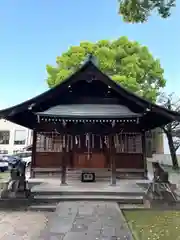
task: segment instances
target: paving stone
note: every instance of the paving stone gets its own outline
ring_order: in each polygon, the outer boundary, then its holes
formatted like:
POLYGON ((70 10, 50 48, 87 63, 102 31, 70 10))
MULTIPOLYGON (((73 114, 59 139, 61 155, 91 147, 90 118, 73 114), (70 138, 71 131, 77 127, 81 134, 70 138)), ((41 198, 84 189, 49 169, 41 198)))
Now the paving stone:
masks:
MULTIPOLYGON (((50 236, 49 240, 63 240, 64 236, 50 236)), ((46 240, 46 239, 45 238, 45 240, 46 240)))
POLYGON ((70 231, 70 230, 72 226, 72 225, 70 222, 69 224, 66 222, 63 223, 63 219, 62 221, 58 221, 53 223, 49 229, 51 233, 65 233, 69 231, 70 231))
POLYGON ((88 224, 88 225, 93 223, 97 221, 99 219, 95 216, 76 216, 75 222, 76 221, 78 223, 83 222, 84 224, 88 224))
MULTIPOLYGON (((91 233, 89 235, 88 233, 85 239, 86 240, 102 240, 102 236, 97 234, 91 233)), ((105 240, 106 240, 106 239, 105 238, 105 240)))
POLYGON ((64 240, 86 240, 87 238, 87 234, 86 234, 82 232, 68 232, 63 239, 64 240))
POLYGON ((101 234, 101 229, 98 230, 88 231, 87 232, 88 237, 89 236, 95 237, 99 237, 103 234, 101 234))
POLYGON ((22 237, 20 235, 16 236, 18 235, 8 234, 6 234, 0 239, 5 240, 18 240, 22 237))
POLYGON ((86 206, 82 207, 80 207, 78 213, 78 215, 92 215, 94 210, 94 208, 86 206))
POLYGON ((72 229, 71 227, 71 232, 84 232, 88 230, 88 225, 82 224, 84 223, 81 223, 77 224, 73 224, 72 229))
POLYGON ((23 211, 11 211, 13 212, 8 211, 6 212, 0 211, 0 239, 3 240, 18 240, 22 239, 27 240, 33 239, 31 240, 39 240, 38 236, 39 236, 40 232, 45 228, 46 224, 47 216, 43 213, 39 213, 23 211))
POLYGON ((97 221, 92 223, 88 226, 88 230, 97 230, 102 228, 102 223, 99 221, 97 221))
POLYGON ((109 238, 113 236, 115 236, 116 232, 116 229, 112 227, 103 227, 102 230, 102 236, 108 236, 109 238))
POLYGON ((37 239, 31 239, 34 240, 50 240, 51 238, 54 239, 52 238, 57 239, 63 240, 62 239, 64 238, 65 234, 63 233, 64 234, 60 233, 53 233, 49 231, 49 228, 48 228, 42 233, 41 234, 37 239))

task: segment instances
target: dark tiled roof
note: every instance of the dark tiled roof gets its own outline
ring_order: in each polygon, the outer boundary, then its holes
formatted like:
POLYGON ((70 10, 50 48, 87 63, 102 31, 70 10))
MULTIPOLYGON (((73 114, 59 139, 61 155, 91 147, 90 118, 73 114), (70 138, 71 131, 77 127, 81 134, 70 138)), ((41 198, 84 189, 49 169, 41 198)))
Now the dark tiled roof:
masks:
POLYGON ((106 104, 72 104, 70 105, 59 105, 51 108, 43 112, 38 112, 37 115, 43 115, 45 116, 49 115, 63 117, 101 117, 113 118, 137 117, 142 115, 133 112, 127 107, 122 105, 112 104, 114 105, 106 104))

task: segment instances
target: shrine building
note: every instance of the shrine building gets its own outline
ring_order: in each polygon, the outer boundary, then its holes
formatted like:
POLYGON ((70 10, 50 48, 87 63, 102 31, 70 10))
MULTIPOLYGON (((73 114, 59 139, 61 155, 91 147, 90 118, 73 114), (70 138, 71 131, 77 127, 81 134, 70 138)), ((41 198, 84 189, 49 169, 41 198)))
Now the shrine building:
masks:
POLYGON ((32 159, 31 168, 32 177, 36 176, 37 172, 45 171, 50 172, 59 170, 62 183, 66 183, 66 172, 70 169, 77 169, 83 172, 95 172, 95 168, 111 172, 111 182, 115 185, 117 173, 131 174, 135 174, 140 177, 146 177, 147 173, 146 150, 145 138, 147 132, 171 122, 180 119, 180 114, 176 112, 165 109, 146 100, 125 89, 112 80, 99 69, 96 60, 93 56, 89 56, 82 66, 73 74, 58 85, 51 89, 27 101, 4 110, 0 111, 0 117, 12 122, 28 128, 33 129, 32 159))

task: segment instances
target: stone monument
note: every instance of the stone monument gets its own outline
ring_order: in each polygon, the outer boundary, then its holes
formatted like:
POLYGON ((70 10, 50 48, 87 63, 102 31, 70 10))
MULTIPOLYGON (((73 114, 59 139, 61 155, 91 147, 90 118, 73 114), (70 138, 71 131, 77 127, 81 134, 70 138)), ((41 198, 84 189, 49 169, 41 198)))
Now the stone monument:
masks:
POLYGON ((10 174, 10 179, 4 188, 1 193, 1 199, 6 198, 29 198, 30 196, 30 191, 28 188, 26 178, 26 163, 20 160, 18 160, 12 167, 10 174))
POLYGON ((153 168, 154 177, 152 181, 152 182, 149 183, 149 186, 146 193, 146 201, 152 206, 158 206, 158 205, 162 207, 166 205, 169 206, 176 204, 177 204, 178 201, 177 196, 174 190, 175 190, 173 185, 169 180, 169 176, 168 172, 164 171, 164 170, 157 161, 152 164, 153 168))

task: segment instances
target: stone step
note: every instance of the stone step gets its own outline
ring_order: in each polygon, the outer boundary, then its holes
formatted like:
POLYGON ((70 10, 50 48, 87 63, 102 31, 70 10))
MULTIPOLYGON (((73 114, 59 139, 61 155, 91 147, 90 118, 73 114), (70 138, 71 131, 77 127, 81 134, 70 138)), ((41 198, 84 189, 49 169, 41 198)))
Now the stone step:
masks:
POLYGON ((81 189, 83 190, 71 190, 69 189, 65 190, 61 190, 45 189, 47 190, 42 189, 40 190, 32 190, 32 192, 31 192, 33 196, 50 196, 54 195, 59 196, 70 196, 79 195, 83 195, 90 196, 88 195, 99 196, 103 196, 108 195, 113 197, 114 196, 134 196, 140 197, 145 195, 145 192, 137 191, 121 192, 117 191, 100 190, 102 191, 87 189, 88 190, 81 189))
POLYGON ((111 200, 113 199, 108 198, 108 196, 105 197, 107 198, 99 199, 100 198, 96 199, 95 198, 93 195, 91 198, 85 198, 79 199, 79 196, 75 196, 78 198, 74 199, 69 198, 63 199, 61 197, 61 200, 59 199, 54 202, 47 201, 47 198, 44 203, 43 200, 44 199, 38 199, 41 201, 35 201, 34 204, 29 206, 27 210, 32 211, 46 211, 50 212, 55 211, 56 208, 58 203, 61 201, 66 201, 64 200, 70 201, 77 200, 75 201, 85 200, 92 201, 96 200, 105 201, 113 201, 118 202, 121 209, 144 209, 145 207, 145 205, 143 203, 143 199, 133 199, 127 198, 129 199, 116 199, 118 198, 111 200), (127 200, 128 202, 128 203, 126 202, 127 200))
MULTIPOLYGON (((43 204, 38 204, 29 206, 27 210, 30 211, 44 211, 42 212, 46 211, 51 212, 55 211, 58 204, 59 203, 51 203, 45 204, 41 203, 43 204)), ((119 205, 120 209, 126 210, 137 209, 147 209, 147 207, 142 203, 130 204, 132 203, 128 204, 122 204, 124 203, 120 204, 119 205)))
POLYGON ((28 210, 31 211, 37 211, 35 212, 40 211, 46 211, 51 212, 55 211, 55 210, 57 206, 57 204, 44 204, 40 205, 32 205, 28 207, 28 210))
POLYGON ((121 196, 103 195, 64 195, 54 195, 48 196, 50 195, 44 196, 39 195, 34 197, 34 203, 51 203, 63 201, 75 201, 88 200, 86 201, 92 200, 97 201, 95 200, 108 201, 114 201, 123 204, 127 203, 128 204, 142 204, 143 202, 143 196, 121 196))
POLYGON ((120 209, 126 210, 137 209, 147 209, 147 205, 146 207, 145 204, 144 204, 140 203, 142 204, 119 204, 120 209))
POLYGON ((3 209, 21 209, 21 208, 23 209, 30 205, 32 201, 32 199, 30 198, 3 198, 5 199, 1 198, 0 199, 0 207, 1 211, 3 209))

